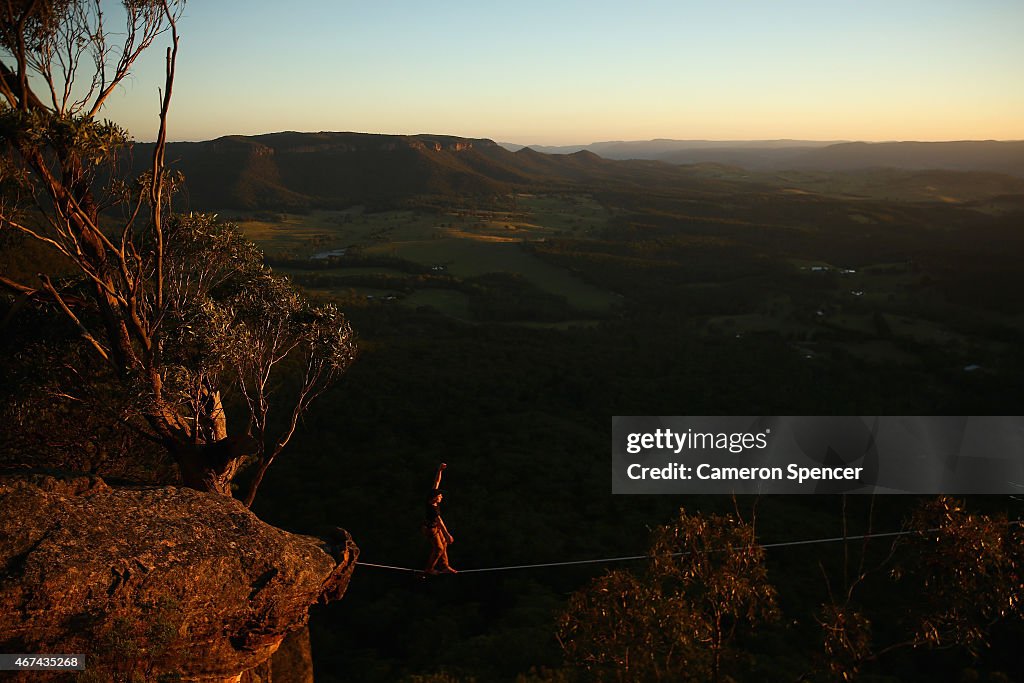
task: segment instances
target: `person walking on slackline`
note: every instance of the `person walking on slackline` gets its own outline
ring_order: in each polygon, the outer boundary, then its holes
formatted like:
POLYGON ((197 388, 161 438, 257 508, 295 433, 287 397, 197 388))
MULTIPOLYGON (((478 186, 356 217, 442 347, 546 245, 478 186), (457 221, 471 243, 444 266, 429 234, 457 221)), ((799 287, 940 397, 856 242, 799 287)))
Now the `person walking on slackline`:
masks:
POLYGON ((430 543, 430 551, 424 574, 429 576, 444 573, 456 574, 458 572, 448 564, 447 546, 455 540, 449 532, 441 516, 439 506, 443 498, 443 493, 440 489, 442 473, 447 467, 447 463, 440 463, 435 476, 433 487, 427 501, 426 514, 423 531, 430 543))

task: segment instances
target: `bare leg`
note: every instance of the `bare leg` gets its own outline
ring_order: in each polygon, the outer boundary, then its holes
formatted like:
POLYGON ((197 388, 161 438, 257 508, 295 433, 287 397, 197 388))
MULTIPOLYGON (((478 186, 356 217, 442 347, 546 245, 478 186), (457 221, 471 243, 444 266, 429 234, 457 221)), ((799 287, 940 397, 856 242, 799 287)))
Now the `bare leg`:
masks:
POLYGON ((440 562, 441 570, 447 566, 446 545, 439 529, 434 529, 429 532, 430 550, 427 563, 425 573, 430 574, 437 573, 436 568, 440 562))
POLYGON ((425 572, 426 574, 447 573, 458 573, 449 564, 447 552, 447 543, 440 529, 434 529, 430 536, 431 547, 425 572))

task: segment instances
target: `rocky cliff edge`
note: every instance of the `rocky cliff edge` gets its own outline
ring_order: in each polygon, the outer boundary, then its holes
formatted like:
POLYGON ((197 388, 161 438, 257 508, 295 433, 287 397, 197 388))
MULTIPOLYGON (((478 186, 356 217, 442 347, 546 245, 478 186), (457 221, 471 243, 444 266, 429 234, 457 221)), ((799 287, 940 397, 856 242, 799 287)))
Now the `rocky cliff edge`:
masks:
POLYGON ((262 522, 237 500, 175 487, 114 488, 95 477, 22 474, 0 476, 0 653, 86 653, 87 681, 126 678, 158 680, 168 674, 175 680, 214 682, 239 681, 242 674, 266 662, 288 634, 306 625, 310 604, 342 597, 355 565, 359 550, 342 529, 330 541, 287 533, 262 522))

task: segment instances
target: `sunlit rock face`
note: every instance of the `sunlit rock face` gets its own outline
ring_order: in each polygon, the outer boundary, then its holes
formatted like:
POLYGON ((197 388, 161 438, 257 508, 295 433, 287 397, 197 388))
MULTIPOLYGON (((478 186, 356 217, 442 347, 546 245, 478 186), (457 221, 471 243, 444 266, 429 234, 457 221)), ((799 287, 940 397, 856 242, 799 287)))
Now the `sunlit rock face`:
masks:
POLYGON ((359 552, 347 533, 339 529, 332 540, 290 534, 262 522, 237 500, 187 489, 170 487, 111 487, 97 477, 20 474, 0 477, 0 653, 86 653, 88 675, 108 680, 120 673, 152 681, 169 672, 189 681, 236 681, 271 658, 287 635, 305 626, 310 605, 343 596, 359 552))

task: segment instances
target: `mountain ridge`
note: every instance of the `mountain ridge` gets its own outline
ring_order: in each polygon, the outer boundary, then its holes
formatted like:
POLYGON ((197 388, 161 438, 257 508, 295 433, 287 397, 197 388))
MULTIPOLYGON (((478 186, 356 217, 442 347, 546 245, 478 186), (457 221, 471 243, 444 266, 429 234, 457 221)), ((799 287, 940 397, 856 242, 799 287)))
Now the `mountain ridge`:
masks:
MULTIPOLYGON (((675 185, 694 174, 686 168, 658 162, 633 162, 606 159, 589 151, 552 155, 525 148, 514 153, 487 139, 423 134, 410 136, 354 133, 305 133, 284 132, 253 136, 225 136, 207 142, 168 143, 166 154, 169 168, 184 172, 188 186, 186 202, 193 209, 283 209, 342 208, 356 204, 386 203, 418 196, 503 195, 511 191, 556 190, 596 183, 610 183, 641 187, 675 185)), ((142 171, 151 144, 138 144, 133 156, 142 171)))
MULTIPOLYGON (((531 146, 536 152, 568 154, 586 149, 608 159, 648 159, 678 164, 717 163, 764 171, 793 170, 844 171, 881 167, 911 170, 938 170, 989 171, 1024 177, 1024 141, 966 140, 934 142, 904 141, 866 142, 862 141, 815 141, 794 139, 730 141, 653 139, 645 141, 610 141, 570 146, 531 146)), ((500 143, 514 151, 520 146, 513 143, 500 143)))
MULTIPOLYGON (((658 159, 613 159, 587 148, 553 155, 526 146, 513 151, 489 139, 427 134, 398 135, 340 132, 304 133, 286 131, 253 136, 231 135, 204 142, 168 143, 168 167, 184 172, 187 181, 184 205, 197 210, 242 209, 304 210, 314 208, 344 208, 355 204, 386 205, 421 196, 455 197, 506 194, 513 191, 548 191, 601 185, 645 190, 670 189, 740 191, 751 191, 750 183, 777 186, 781 181, 766 175, 780 170, 845 172, 887 167, 908 170, 935 170, 1000 173, 1024 179, 1024 142, 896 143, 841 143, 813 148, 797 146, 769 148, 708 147, 701 150, 677 150, 658 159)), ((150 144, 138 144, 133 156, 142 171, 150 144)))

